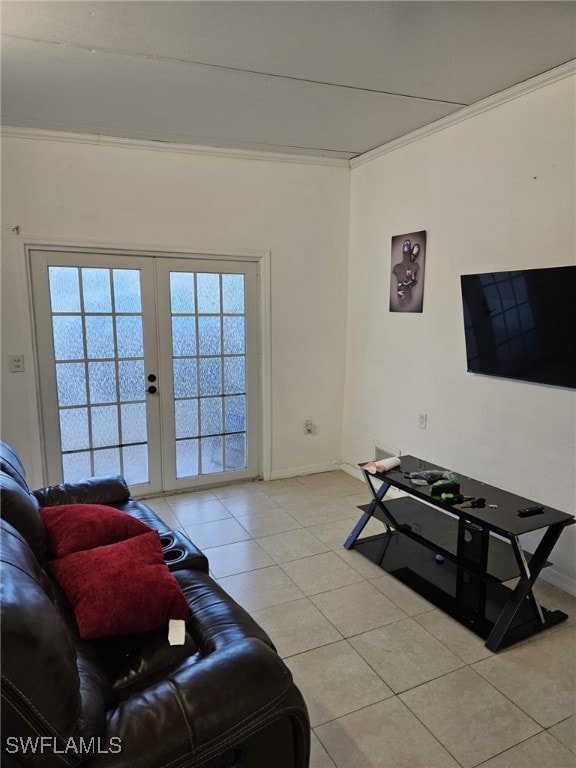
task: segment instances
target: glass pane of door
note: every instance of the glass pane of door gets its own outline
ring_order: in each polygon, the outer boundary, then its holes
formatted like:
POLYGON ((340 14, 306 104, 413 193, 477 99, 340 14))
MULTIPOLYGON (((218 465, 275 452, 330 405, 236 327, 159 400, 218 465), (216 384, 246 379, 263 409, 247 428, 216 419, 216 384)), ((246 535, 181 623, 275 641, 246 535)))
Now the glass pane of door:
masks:
POLYGON ((244 469, 247 465, 246 442, 246 386, 245 371, 246 349, 246 319, 245 278, 243 274, 208 273, 171 271, 169 277, 174 403, 176 474, 177 479, 244 469))
POLYGON ((161 354, 161 367, 171 374, 170 399, 166 396, 166 381, 163 392, 163 424, 165 439, 164 464, 173 474, 165 477, 165 487, 175 489, 258 476, 259 455, 258 394, 257 265, 249 262, 171 259, 157 261, 159 296, 167 295, 166 305, 159 304, 160 337, 171 341, 161 354))
POLYGON ((130 485, 149 482, 148 462, 147 419, 145 397, 144 354, 140 272, 136 269, 49 266, 48 273, 56 378, 58 418, 60 427, 63 479, 69 483, 88 476, 112 474, 122 474, 130 485))
POLYGON ((152 261, 135 257, 34 251, 31 258, 47 475, 47 482, 73 482, 86 477, 116 474, 123 475, 134 493, 160 490, 159 400, 147 391, 147 375, 157 370, 156 326, 152 261))

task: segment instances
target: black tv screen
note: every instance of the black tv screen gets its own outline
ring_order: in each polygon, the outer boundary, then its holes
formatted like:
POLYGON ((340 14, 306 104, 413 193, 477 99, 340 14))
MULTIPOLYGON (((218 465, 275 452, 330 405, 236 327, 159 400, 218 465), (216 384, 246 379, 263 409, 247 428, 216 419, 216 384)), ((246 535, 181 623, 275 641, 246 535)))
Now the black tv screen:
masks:
POLYGON ((468 371, 472 372, 576 389, 576 266, 557 267, 463 275, 461 279, 468 371))

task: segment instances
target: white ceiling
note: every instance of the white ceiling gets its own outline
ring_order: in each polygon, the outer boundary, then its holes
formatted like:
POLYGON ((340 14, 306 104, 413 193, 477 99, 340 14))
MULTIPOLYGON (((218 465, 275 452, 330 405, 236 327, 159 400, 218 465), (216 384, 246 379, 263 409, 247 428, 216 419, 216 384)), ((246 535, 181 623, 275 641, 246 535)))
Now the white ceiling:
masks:
POLYGON ((131 0, 66 0, 42 2, 2 1, 2 121, 4 125, 214 146, 234 147, 351 158, 564 63, 576 57, 576 3, 559 1, 463 2, 442 0, 383 2, 332 0, 261 1, 131 0))

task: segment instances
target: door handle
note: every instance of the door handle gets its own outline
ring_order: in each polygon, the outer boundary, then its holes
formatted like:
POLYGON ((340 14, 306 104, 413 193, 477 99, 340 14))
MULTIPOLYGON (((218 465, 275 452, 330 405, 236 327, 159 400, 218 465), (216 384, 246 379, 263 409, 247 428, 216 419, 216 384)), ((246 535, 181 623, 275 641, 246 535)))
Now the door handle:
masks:
POLYGON ((156 387, 152 385, 153 386, 151 386, 147 388, 147 392, 151 394, 155 394, 157 391, 157 387, 156 387))

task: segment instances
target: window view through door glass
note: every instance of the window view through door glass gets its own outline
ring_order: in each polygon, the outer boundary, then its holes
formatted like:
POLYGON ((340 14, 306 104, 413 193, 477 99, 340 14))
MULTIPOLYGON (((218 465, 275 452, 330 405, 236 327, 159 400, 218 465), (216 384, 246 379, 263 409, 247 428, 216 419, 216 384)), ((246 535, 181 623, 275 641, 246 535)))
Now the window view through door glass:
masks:
POLYGON ((64 480, 69 482, 93 475, 122 474, 130 485, 148 482, 148 453, 142 313, 139 269, 87 268, 51 266, 49 270, 49 282, 55 362, 58 407, 64 480))
POLYGON ((174 392, 174 410, 176 445, 176 477, 181 478, 246 468, 246 448, 245 293, 244 274, 170 272, 170 295, 174 392))

